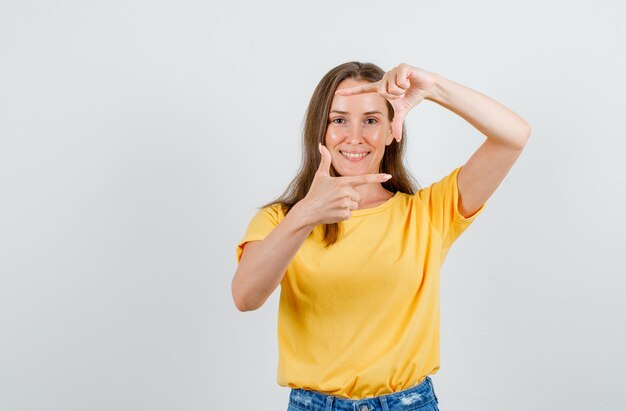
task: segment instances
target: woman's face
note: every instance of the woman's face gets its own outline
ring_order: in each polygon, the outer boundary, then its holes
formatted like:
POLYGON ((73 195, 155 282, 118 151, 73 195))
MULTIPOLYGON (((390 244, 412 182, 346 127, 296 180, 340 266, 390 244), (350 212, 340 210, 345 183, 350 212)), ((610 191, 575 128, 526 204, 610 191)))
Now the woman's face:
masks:
MULTIPOLYGON (((340 175, 347 176, 377 173, 386 147, 393 141, 393 137, 385 99, 376 93, 365 93, 349 96, 334 95, 329 114, 327 131, 325 137, 325 145, 331 153, 333 166, 340 175)), ((345 79, 338 85, 337 89, 348 88, 369 83, 363 80, 345 79)))

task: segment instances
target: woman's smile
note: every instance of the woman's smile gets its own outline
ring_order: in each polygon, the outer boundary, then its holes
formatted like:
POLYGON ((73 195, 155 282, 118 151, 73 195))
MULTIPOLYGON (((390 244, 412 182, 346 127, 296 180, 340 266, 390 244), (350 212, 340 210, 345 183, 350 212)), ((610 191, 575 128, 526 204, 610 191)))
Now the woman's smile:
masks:
POLYGON ((345 152, 340 150, 339 152, 341 153, 343 158, 351 162, 357 162, 361 161, 366 157, 368 156, 370 152, 353 152, 345 151, 345 152))

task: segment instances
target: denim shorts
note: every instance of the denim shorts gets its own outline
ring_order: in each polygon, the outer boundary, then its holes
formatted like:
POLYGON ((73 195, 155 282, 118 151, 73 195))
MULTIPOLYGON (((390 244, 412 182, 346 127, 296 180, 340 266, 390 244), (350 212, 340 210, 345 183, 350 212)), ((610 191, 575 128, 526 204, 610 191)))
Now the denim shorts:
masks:
POLYGON ((352 400, 343 397, 328 395, 315 391, 292 388, 290 393, 288 411, 406 411, 410 410, 429 411, 438 411, 438 400, 435 394, 431 378, 427 376, 421 383, 411 388, 393 393, 374 397, 352 400))

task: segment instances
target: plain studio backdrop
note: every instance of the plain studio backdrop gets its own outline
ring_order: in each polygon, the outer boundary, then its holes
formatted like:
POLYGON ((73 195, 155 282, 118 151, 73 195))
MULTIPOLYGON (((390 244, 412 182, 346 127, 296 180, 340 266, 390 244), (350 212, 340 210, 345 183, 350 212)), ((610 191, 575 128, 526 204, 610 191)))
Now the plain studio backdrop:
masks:
MULTIPOLYGON (((2 1, 0 12, 0 409, 8 411, 115 411, 286 410, 290 389, 276 385, 278 288, 261 309, 243 313, 234 308, 230 286, 236 267, 235 249, 257 207, 277 197, 295 175, 300 162, 302 121, 313 89, 327 70, 347 61, 373 62, 387 71, 401 63, 423 68, 486 94, 524 117, 534 130, 525 150, 480 216, 455 243, 441 270, 441 369, 432 377, 442 410, 624 410, 626 363, 625 292, 626 128, 624 124, 626 55, 623 3, 555 1, 492 2, 354 1, 331 2, 83 1, 2 1)), ((486 138, 458 115, 426 100, 409 112, 406 163, 423 188, 464 163, 486 138)))

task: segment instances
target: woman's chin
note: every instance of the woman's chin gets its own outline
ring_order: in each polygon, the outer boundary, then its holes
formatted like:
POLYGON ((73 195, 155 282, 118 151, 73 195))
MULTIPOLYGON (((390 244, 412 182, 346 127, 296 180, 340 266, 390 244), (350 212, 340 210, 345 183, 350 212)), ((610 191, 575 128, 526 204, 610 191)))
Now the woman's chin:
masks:
POLYGON ((347 170, 343 169, 339 170, 336 169, 337 174, 340 176, 346 177, 351 176, 356 176, 366 174, 371 174, 368 171, 355 168, 356 169, 351 169, 347 170))

